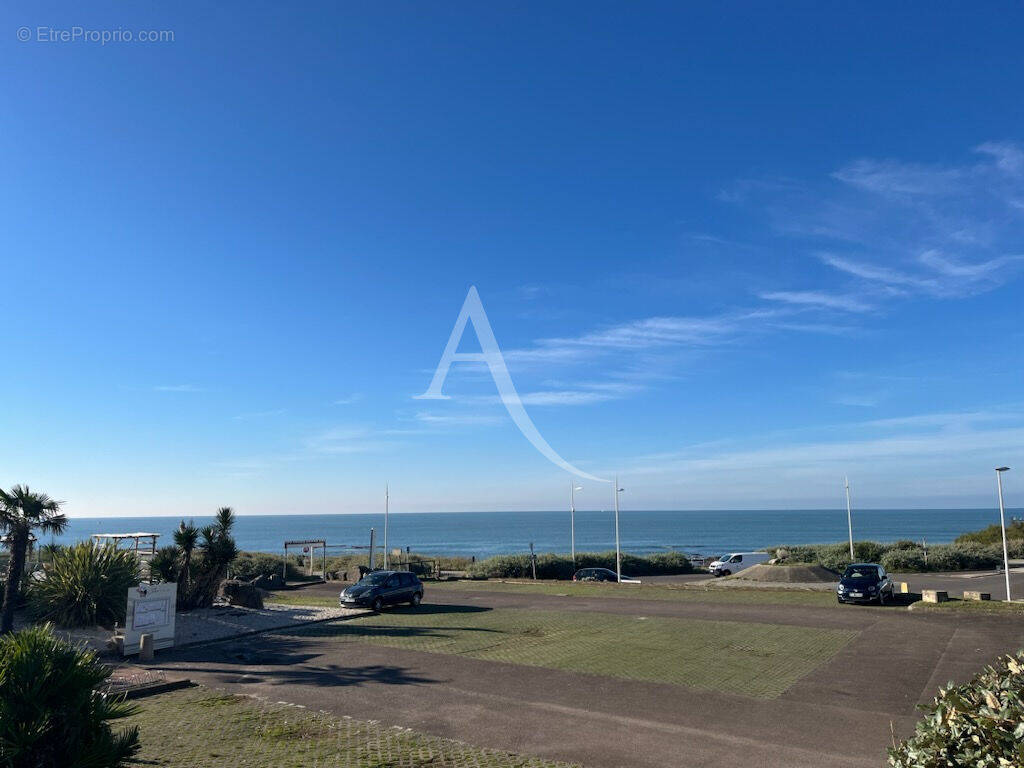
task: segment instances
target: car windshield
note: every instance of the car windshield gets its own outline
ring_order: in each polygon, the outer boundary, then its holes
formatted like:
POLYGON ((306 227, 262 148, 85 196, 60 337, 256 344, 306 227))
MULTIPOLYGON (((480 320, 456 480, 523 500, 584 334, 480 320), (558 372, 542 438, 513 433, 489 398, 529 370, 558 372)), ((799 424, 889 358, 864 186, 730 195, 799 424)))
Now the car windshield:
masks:
POLYGON ((385 572, 375 572, 366 574, 360 581, 359 583, 369 585, 381 585, 385 584, 390 574, 385 572))
POLYGON ((876 568, 872 566, 849 566, 844 574, 844 578, 852 578, 870 580, 877 580, 878 576, 878 572, 876 568))

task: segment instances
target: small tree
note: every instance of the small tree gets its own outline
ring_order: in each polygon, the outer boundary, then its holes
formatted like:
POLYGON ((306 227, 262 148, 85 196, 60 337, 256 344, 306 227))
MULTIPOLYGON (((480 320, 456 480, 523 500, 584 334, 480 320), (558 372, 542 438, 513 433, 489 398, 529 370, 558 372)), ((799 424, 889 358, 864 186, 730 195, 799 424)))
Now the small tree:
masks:
POLYGON ((103 694, 98 688, 111 675, 111 669, 98 661, 94 653, 77 649, 55 637, 48 625, 0 636, 0 765, 36 768, 120 768, 127 765, 139 748, 138 729, 133 726, 115 734, 109 722, 130 715, 135 711, 120 698, 103 694))
POLYGON ((9 633, 13 627, 14 609, 18 596, 32 530, 37 529, 44 533, 59 534, 66 528, 67 519, 60 511, 61 503, 52 499, 46 494, 33 492, 26 486, 16 485, 9 491, 0 490, 0 530, 6 531, 9 536, 8 545, 11 553, 5 582, 3 607, 0 613, 0 634, 9 633))

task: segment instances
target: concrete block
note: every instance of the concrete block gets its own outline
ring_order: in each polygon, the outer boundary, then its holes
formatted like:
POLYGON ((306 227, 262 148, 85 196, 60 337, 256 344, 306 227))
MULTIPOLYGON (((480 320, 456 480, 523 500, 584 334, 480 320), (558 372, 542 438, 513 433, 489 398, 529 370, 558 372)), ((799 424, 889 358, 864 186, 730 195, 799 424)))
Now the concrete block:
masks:
POLYGON ((986 592, 974 591, 963 591, 963 600, 968 601, 987 601, 991 600, 991 594, 986 592))
POLYGON ((948 601, 948 592, 939 590, 922 590, 922 601, 930 603, 939 603, 948 601))
POLYGON ((897 585, 898 588, 897 591, 902 594, 910 594, 910 586, 908 582, 898 582, 897 585))
POLYGON ((154 640, 152 634, 145 633, 140 636, 140 644, 139 661, 152 661, 154 658, 154 640))

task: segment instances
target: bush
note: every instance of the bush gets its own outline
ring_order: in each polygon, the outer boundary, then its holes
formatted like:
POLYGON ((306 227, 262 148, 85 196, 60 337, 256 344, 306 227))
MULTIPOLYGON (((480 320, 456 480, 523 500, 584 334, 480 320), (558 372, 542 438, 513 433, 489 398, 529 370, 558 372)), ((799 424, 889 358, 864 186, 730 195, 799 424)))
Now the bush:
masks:
MULTIPOLYGON (((615 551, 597 553, 587 552, 577 553, 575 567, 569 555, 549 553, 537 555, 536 572, 538 579, 570 579, 575 571, 584 568, 606 568, 615 571, 615 551)), ((644 556, 638 556, 625 553, 620 554, 622 572, 631 576, 644 576, 688 573, 693 571, 689 561, 683 554, 670 552, 644 556)), ((476 578, 532 578, 531 558, 529 554, 498 555, 479 562, 469 567, 470 576, 476 578)))
POLYGON ((44 578, 33 582, 28 589, 29 609, 35 618, 53 621, 63 626, 74 627, 100 625, 110 626, 125 619, 127 590, 139 581, 138 561, 132 551, 118 549, 111 545, 99 545, 85 540, 55 554, 44 578))
MULTIPOLYGON (((920 545, 908 540, 903 540, 890 544, 882 544, 870 541, 854 542, 855 557, 852 561, 849 555, 849 545, 844 543, 837 544, 800 546, 784 548, 790 554, 784 564, 801 563, 814 563, 840 573, 852 562, 877 562, 891 572, 908 572, 978 570, 991 568, 1002 562, 1002 547, 984 546, 977 544, 959 544, 937 545, 924 550, 920 545)), ((1017 550, 1024 552, 1024 541, 1010 546, 1010 556, 1014 557, 1017 550)))
MULTIPOLYGON (((260 576, 271 574, 280 574, 282 567, 282 556, 259 552, 240 552, 238 556, 230 566, 230 576, 243 581, 250 581, 260 576)), ((299 574, 297 561, 295 557, 289 555, 288 562, 288 578, 298 578, 299 574)))
POLYGON ((932 704, 920 707, 927 715, 917 725, 914 736, 889 750, 889 765, 893 768, 935 768, 939 766, 1024 766, 1024 651, 1015 656, 1002 657, 995 666, 987 667, 970 682, 960 685, 950 684, 939 692, 932 704))
POLYGON ((884 555, 879 562, 888 572, 922 572, 927 570, 924 550, 920 548, 914 549, 892 549, 884 555))
POLYGON ((149 562, 150 574, 162 582, 176 582, 179 576, 180 558, 177 547, 171 546, 159 548, 149 562))
POLYGON ((109 722, 127 716, 135 711, 120 699, 107 696, 96 689, 111 675, 111 669, 100 663, 92 652, 82 651, 54 637, 49 625, 0 636, 0 765, 36 768, 117 768, 127 765, 139 748, 137 727, 114 733, 109 722))
POLYGON ((964 545, 940 545, 928 549, 928 570, 939 571, 974 570, 992 568, 1002 561, 1001 549, 998 555, 993 550, 977 544, 968 544, 964 545))
MULTIPOLYGON (((955 544, 976 544, 987 545, 1002 544, 1002 529, 997 523, 980 530, 963 534, 954 539, 955 544)), ((1024 540, 1024 521, 1014 520, 1006 527, 1007 539, 1024 540)))

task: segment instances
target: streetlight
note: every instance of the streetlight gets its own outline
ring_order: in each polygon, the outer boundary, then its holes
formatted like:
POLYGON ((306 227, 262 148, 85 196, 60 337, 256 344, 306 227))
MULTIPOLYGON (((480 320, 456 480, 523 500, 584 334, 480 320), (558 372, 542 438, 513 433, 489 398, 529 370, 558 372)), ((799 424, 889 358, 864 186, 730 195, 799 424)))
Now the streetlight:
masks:
POLYGON ((620 488, 618 484, 618 478, 616 474, 614 489, 615 528, 616 548, 616 570, 617 582, 621 584, 621 566, 620 545, 619 522, 619 494, 624 491, 624 488, 620 488))
POLYGON ((574 493, 577 491, 583 490, 581 486, 577 486, 574 481, 570 478, 570 510, 571 532, 571 555, 574 571, 576 562, 575 557, 574 515, 575 511, 574 504, 574 493))
POLYGON ((384 559, 384 569, 389 570, 388 530, 389 514, 389 487, 386 482, 385 493, 385 514, 383 539, 384 559))
POLYGON ((1000 522, 1002 533, 1002 538, 1004 558, 1004 571, 1006 590, 1006 601, 1011 602, 1010 582, 1008 560, 1008 553, 1005 522, 1005 518, 1003 496, 1001 476, 1003 472, 1008 471, 1009 467, 1004 466, 996 468, 998 495, 1000 514, 1000 522))
POLYGON ((848 518, 849 542, 850 554, 851 560, 855 559, 853 535, 852 530, 852 516, 849 480, 848 482, 848 475, 844 480, 848 518))

